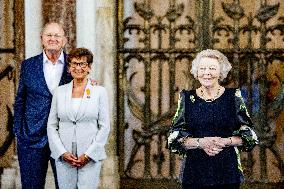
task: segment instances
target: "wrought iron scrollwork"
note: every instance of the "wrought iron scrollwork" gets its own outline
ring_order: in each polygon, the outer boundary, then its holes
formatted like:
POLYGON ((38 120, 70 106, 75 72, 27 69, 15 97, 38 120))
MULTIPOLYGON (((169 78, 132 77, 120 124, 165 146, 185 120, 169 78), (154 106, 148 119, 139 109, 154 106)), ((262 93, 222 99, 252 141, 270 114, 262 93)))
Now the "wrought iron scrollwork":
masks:
MULTIPOLYGON (((133 147, 131 150, 129 160, 123 168, 123 173, 128 177, 133 177, 131 171, 136 164, 141 163, 142 159, 135 158, 143 146, 145 170, 142 177, 152 178, 150 171, 150 160, 155 163, 158 168, 157 175, 161 176, 161 167, 164 163, 166 155, 161 148, 167 129, 170 125, 175 109, 176 100, 175 95, 179 89, 176 81, 176 77, 183 77, 189 88, 194 86, 193 79, 188 70, 176 71, 178 62, 186 61, 187 67, 190 67, 190 63, 198 51, 205 47, 217 49, 226 54, 234 67, 232 75, 223 84, 242 88, 247 91, 248 105, 256 124, 256 129, 260 138, 259 154, 257 158, 253 154, 249 153, 244 163, 247 173, 251 173, 256 161, 260 162, 260 175, 262 181, 269 182, 267 167, 266 151, 270 151, 274 157, 282 179, 284 178, 284 164, 281 152, 275 142, 277 137, 273 124, 284 108, 284 78, 275 73, 274 76, 280 84, 280 92, 275 96, 269 95, 269 86, 271 82, 267 77, 268 66, 272 65, 275 61, 284 62, 284 46, 280 42, 277 47, 269 47, 270 43, 277 34, 284 42, 284 16, 278 16, 277 21, 269 22, 279 14, 280 3, 269 4, 265 1, 255 1, 260 3, 259 9, 254 13, 245 11, 246 7, 242 6, 239 0, 218 2, 223 12, 215 17, 210 12, 213 8, 209 6, 209 2, 216 2, 218 1, 196 1, 197 9, 195 15, 200 15, 195 17, 186 15, 186 4, 178 3, 174 0, 169 0, 168 10, 164 10, 163 15, 159 15, 150 5, 149 0, 134 2, 134 11, 140 18, 141 22, 135 22, 135 17, 122 18, 118 30, 119 39, 118 52, 120 61, 118 70, 120 79, 117 84, 124 90, 119 91, 121 106, 126 106, 125 99, 129 110, 134 117, 141 122, 141 128, 132 130, 133 147), (167 73, 170 78, 168 85, 168 100, 171 105, 167 111, 162 111, 161 107, 163 103, 162 94, 163 83, 160 79, 165 72, 163 65, 168 65, 167 73), (151 95, 151 83, 153 67, 157 63, 156 69, 157 95, 158 100, 157 111, 153 111, 150 106, 153 99, 151 95), (151 143, 155 136, 159 147, 156 153, 150 153, 151 143), (143 68, 138 71, 129 72, 132 63, 141 64, 143 68), (139 74, 143 75, 144 81, 139 81, 142 86, 134 88, 139 74), (184 43, 182 36, 187 39, 185 46, 179 47, 180 42, 184 43), (129 39, 135 35, 137 43, 129 39), (211 31, 207 32, 200 31, 205 28, 211 31), (258 94, 259 99, 255 99, 254 93, 258 94), (203 15, 210 19, 203 20, 203 15), (207 6, 210 10, 202 10, 207 6), (202 44, 208 42, 209 46, 202 44), (137 93, 143 94, 138 97, 137 93)), ((169 163, 169 178, 175 178, 174 171, 175 163, 169 163)), ((120 122, 123 131, 126 122, 122 115, 120 122)), ((170 154, 169 161, 174 162, 174 157, 170 154)), ((124 109, 119 113, 125 114, 124 109)))
MULTIPOLYGON (((124 33, 128 31, 128 34, 132 34, 133 31, 135 31, 139 34, 143 33, 144 38, 140 38, 139 41, 144 44, 144 48, 140 49, 140 52, 149 52, 153 53, 158 52, 156 53, 168 52, 170 49, 162 49, 161 45, 163 37, 161 33, 169 33, 169 44, 170 44, 169 48, 173 48, 177 42, 181 40, 177 36, 177 32, 180 32, 181 35, 183 31, 187 31, 188 36, 193 33, 193 38, 188 41, 190 43, 196 43, 196 28, 194 20, 190 16, 186 16, 186 23, 177 25, 174 24, 177 20, 184 12, 184 5, 183 3, 176 5, 171 3, 164 16, 157 16, 151 8, 149 4, 145 3, 134 3, 135 10, 145 21, 149 22, 148 26, 136 24, 131 24, 132 17, 128 17, 124 19, 123 26, 123 31, 124 33), (157 32, 159 33, 158 37, 159 43, 157 49, 151 47, 150 43, 149 45, 151 31, 153 35, 157 32), (150 21, 154 19, 156 17, 156 23, 150 21), (164 23, 165 19, 169 22, 166 24, 164 23)), ((124 44, 130 40, 124 36, 123 40, 124 44)), ((130 49, 119 49, 124 52, 130 51, 130 49)), ((178 52, 180 50, 174 49, 178 52)), ((188 48, 185 52, 188 52, 188 48)), ((131 50, 135 50, 135 48, 131 50)))
POLYGON ((277 14, 279 7, 280 4, 278 3, 274 5, 272 5, 262 4, 255 17, 257 18, 259 22, 264 23, 266 22, 277 14))
MULTIPOLYGON (((281 22, 279 23, 265 27, 265 30, 262 30, 262 26, 256 25, 253 23, 254 17, 263 25, 265 25, 267 21, 277 15, 280 4, 279 3, 272 5, 262 4, 258 11, 257 11, 256 15, 252 16, 250 12, 248 16, 244 14, 244 9, 236 0, 232 3, 226 3, 222 2, 222 7, 224 11, 230 18, 236 22, 245 17, 247 18, 248 22, 246 25, 238 27, 237 28, 232 25, 226 24, 222 24, 222 22, 225 19, 221 16, 214 19, 213 29, 212 27, 213 34, 217 34, 219 37, 221 31, 225 31, 227 38, 230 33, 233 34, 233 38, 229 39, 228 42, 231 43, 235 39, 239 38, 239 33, 236 33, 236 29, 238 30, 237 32, 242 32, 243 34, 248 32, 249 37, 251 40, 251 32, 260 33, 262 38, 266 39, 264 45, 266 45, 271 39, 267 37, 267 33, 275 34, 273 33, 277 30, 281 31, 281 35, 284 35, 284 26, 283 17, 279 17, 278 20, 281 22)), ((221 42, 217 39, 213 39, 214 43, 221 42)), ((252 43, 252 41, 248 41, 248 45, 252 43)), ((252 48, 249 45, 248 48, 252 48)))
MULTIPOLYGON (((284 47, 276 48, 268 48, 268 45, 271 40, 271 36, 275 35, 277 30, 280 32, 280 36, 284 39, 284 28, 283 15, 278 18, 279 22, 267 25, 267 22, 273 18, 278 14, 280 3, 270 5, 266 3, 261 4, 259 10, 256 11, 255 16, 250 13, 245 16, 244 9, 237 0, 232 3, 226 3, 222 2, 222 7, 226 15, 232 19, 234 24, 223 24, 224 17, 219 17, 214 19, 213 36, 221 36, 222 31, 224 31, 223 35, 228 38, 228 44, 233 45, 228 49, 221 49, 228 55, 235 65, 239 65, 238 70, 242 73, 237 73, 243 76, 247 76, 245 80, 243 79, 239 80, 239 86, 248 86, 247 90, 249 91, 250 105, 252 110, 253 103, 259 103, 259 110, 253 116, 257 126, 256 130, 257 130, 261 140, 259 157, 261 169, 260 171, 262 179, 268 182, 269 180, 267 173, 267 165, 266 150, 269 150, 274 156, 277 162, 277 166, 283 178, 284 178, 284 162, 280 155, 282 153, 275 143, 276 137, 275 129, 273 129, 273 123, 279 116, 283 108, 284 100, 283 96, 284 86, 284 80, 277 76, 280 84, 280 92, 272 100, 269 96, 268 86, 269 82, 267 78, 267 67, 271 64, 276 61, 284 62, 284 47), (240 35, 247 34, 247 42, 245 47, 240 47, 240 35), (252 95, 253 95, 256 85, 259 95, 260 93, 260 101, 256 102, 252 95), (240 19, 247 19, 247 24, 241 26, 239 22, 240 19), (259 40, 259 47, 256 47, 253 42, 257 39, 259 40), (257 20, 261 24, 255 24, 257 20), (257 38, 254 36, 260 36, 257 38)), ((221 41, 217 38, 213 38, 213 42, 216 46, 221 41)), ((248 172, 252 171, 253 163, 251 159, 251 163, 248 167, 248 172)))
POLYGON ((227 15, 231 18, 235 20, 239 20, 245 15, 244 12, 243 6, 242 8, 237 2, 230 3, 226 3, 222 2, 222 5, 223 9, 227 15))
MULTIPOLYGON (((135 2, 134 7, 135 11, 145 22, 141 24, 133 23, 134 18, 128 17, 123 20, 123 30, 122 40, 123 44, 119 50, 123 55, 123 70, 127 73, 130 62, 134 60, 139 62, 139 64, 143 64, 145 70, 144 75, 144 79, 145 86, 142 86, 138 92, 142 92, 145 98, 142 100, 137 96, 137 92, 132 89, 134 79, 137 75, 137 72, 131 73, 125 82, 125 86, 128 105, 131 112, 136 118, 142 122, 142 130, 132 130, 132 136, 135 143, 131 151, 130 157, 124 172, 126 176, 131 177, 131 170, 139 161, 135 157, 140 149, 144 146, 145 158, 145 164, 144 177, 152 177, 150 170, 150 158, 158 165, 157 174, 161 175, 162 164, 164 163, 165 156, 162 150, 162 143, 165 139, 166 134, 168 129, 171 124, 171 120, 175 112, 175 106, 171 106, 167 111, 162 112, 161 107, 163 102, 162 96, 162 74, 166 71, 161 69, 162 65, 167 64, 171 67, 168 71, 171 78, 175 76, 174 65, 176 61, 187 60, 192 60, 192 54, 197 50, 193 48, 189 48, 189 44, 196 47, 196 30, 195 21, 189 16, 185 16, 185 23, 177 24, 178 19, 184 14, 185 5, 183 3, 177 4, 170 1, 168 8, 163 15, 157 15, 150 5, 149 1, 145 1, 141 3, 135 2), (151 80, 151 64, 154 62, 159 65, 157 73, 158 81, 158 102, 157 113, 150 108, 150 103, 151 99, 150 95, 151 87, 149 84, 151 80), (131 36, 134 32, 137 34, 139 39, 137 40, 142 46, 138 44, 131 44, 138 47, 127 48, 125 44, 131 40, 123 34, 127 33, 131 36), (181 41, 179 35, 186 35, 188 40, 188 48, 177 48, 177 43, 181 41), (150 144, 153 140, 153 136, 157 137, 158 149, 157 153, 150 154, 150 144), (151 40, 154 35, 157 42, 156 48, 151 45, 151 40), (165 39, 170 46, 165 47, 165 39), (169 37, 164 37, 166 33, 169 37)), ((175 104, 175 94, 178 89, 175 85, 175 82, 172 78, 169 83, 170 87, 170 100, 171 104, 175 104)), ((183 72, 184 76, 188 74, 183 72)), ((173 172, 169 174, 175 174, 173 172)))

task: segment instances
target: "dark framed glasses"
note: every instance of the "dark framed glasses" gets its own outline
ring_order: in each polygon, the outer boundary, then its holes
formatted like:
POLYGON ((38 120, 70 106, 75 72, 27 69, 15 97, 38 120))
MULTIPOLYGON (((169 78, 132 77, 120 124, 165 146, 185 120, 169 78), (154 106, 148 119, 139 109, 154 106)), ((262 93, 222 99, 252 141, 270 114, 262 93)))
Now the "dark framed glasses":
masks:
POLYGON ((88 65, 88 63, 86 62, 70 62, 69 65, 70 67, 75 68, 78 66, 82 68, 86 68, 88 65))

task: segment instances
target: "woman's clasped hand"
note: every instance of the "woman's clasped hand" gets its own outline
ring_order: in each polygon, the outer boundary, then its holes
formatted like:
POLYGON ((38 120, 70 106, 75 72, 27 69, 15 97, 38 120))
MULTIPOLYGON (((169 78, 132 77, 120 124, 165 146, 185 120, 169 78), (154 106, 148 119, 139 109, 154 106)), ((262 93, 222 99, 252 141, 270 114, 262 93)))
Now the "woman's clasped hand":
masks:
POLYGON ((80 155, 82 156, 77 157, 71 153, 69 152, 65 152, 62 156, 62 160, 66 161, 68 163, 72 166, 74 167, 78 167, 79 168, 84 166, 90 161, 85 154, 80 155))
MULTIPOLYGON (((223 149, 224 148, 230 146, 232 142, 230 141, 233 141, 229 138, 213 137, 206 137, 202 138, 195 139, 198 140, 198 148, 202 149, 210 156, 214 156, 220 153, 223 149)), ((184 143, 184 147, 187 149, 192 149, 189 147, 191 146, 187 144, 187 140, 185 139, 184 143)))

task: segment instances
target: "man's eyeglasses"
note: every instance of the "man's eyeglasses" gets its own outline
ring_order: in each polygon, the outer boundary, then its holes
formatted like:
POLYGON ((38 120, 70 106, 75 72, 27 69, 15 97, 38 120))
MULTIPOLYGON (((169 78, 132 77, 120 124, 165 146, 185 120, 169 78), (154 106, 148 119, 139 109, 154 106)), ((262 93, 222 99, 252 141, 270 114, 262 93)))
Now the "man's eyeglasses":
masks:
POLYGON ((82 68, 86 68, 88 65, 88 63, 86 62, 71 62, 69 63, 70 67, 75 68, 78 66, 82 68))
POLYGON ((57 34, 53 34, 50 33, 46 34, 42 34, 45 36, 49 38, 55 37, 53 38, 58 39, 62 37, 64 35, 57 34))

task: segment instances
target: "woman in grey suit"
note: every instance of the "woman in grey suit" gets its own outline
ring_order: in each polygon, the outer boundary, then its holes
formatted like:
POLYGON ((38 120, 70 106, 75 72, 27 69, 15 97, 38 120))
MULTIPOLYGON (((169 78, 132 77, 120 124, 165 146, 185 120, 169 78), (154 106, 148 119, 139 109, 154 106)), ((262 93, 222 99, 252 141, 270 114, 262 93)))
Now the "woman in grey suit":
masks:
POLYGON ((105 148, 110 128, 107 94, 105 88, 98 86, 93 86, 87 78, 93 59, 93 55, 88 49, 82 48, 78 48, 71 51, 67 59, 69 66, 69 70, 73 78, 71 82, 56 89, 53 96, 47 129, 49 143, 51 151, 51 155, 56 161, 57 176, 60 189, 96 189, 99 181, 101 161, 106 158, 105 148))

